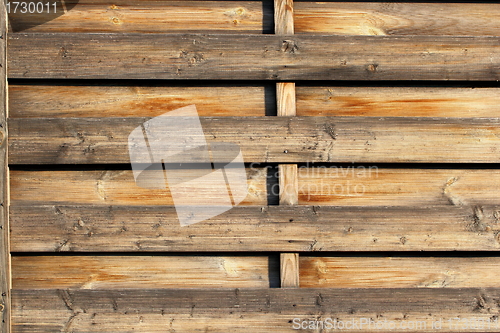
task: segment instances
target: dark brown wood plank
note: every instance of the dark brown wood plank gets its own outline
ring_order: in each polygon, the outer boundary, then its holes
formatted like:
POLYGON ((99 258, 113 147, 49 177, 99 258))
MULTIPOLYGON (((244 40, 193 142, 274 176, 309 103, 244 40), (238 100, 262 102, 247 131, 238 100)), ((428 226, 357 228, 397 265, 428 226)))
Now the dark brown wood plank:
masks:
POLYGON ((496 3, 479 3, 475 2, 467 3, 422 3, 400 2, 347 2, 327 1, 323 2, 297 1, 295 5, 295 28, 297 33, 308 33, 350 35, 430 35, 441 36, 445 35, 484 36, 497 36, 500 25, 496 18, 500 13, 500 5, 496 3))
POLYGON ((236 207, 214 218, 185 227, 180 227, 174 207, 164 206, 135 207, 127 206, 13 206, 10 211, 12 248, 13 252, 49 252, 100 251, 104 252, 127 251, 270 251, 290 252, 311 251, 442 251, 466 250, 477 251, 498 251, 500 247, 499 206, 447 206, 401 207, 336 207, 302 206, 236 207))
MULTIPOLYGON (((223 117, 219 118, 200 118, 208 142, 231 142, 240 145, 245 162, 403 162, 496 163, 500 161, 500 120, 496 118, 415 118, 301 117, 223 117)), ((127 146, 129 133, 150 118, 78 118, 10 119, 9 160, 13 164, 131 163, 127 146)), ((196 162, 199 156, 185 153, 180 162, 196 162)), ((145 155, 145 162, 150 157, 145 155)))
POLYGON ((8 146, 7 142, 8 134, 6 121, 8 116, 7 95, 7 52, 6 48, 7 30, 7 16, 5 2, 1 0, 0 5, 0 331, 4 333, 11 333, 11 276, 9 222, 8 212, 9 202, 8 188, 9 184, 8 167, 8 146))
POLYGON ((393 257, 324 257, 300 256, 300 286, 307 288, 471 288, 485 288, 498 286, 498 268, 500 264, 500 257, 393 257))
MULTIPOLYGON (((272 5, 258 1, 169 1, 147 0, 117 0, 112 2, 99 0, 64 0, 65 6, 69 10, 63 15, 55 15, 51 6, 51 12, 30 14, 11 11, 9 16, 11 32, 78 32, 85 33, 108 32, 131 32, 148 33, 196 31, 224 33, 268 33, 272 31, 272 5)), ((57 1, 57 13, 64 11, 61 1, 57 1)))
POLYGON ((276 108, 273 98, 265 95, 273 94, 271 87, 239 85, 232 86, 225 84, 181 86, 163 85, 148 86, 98 85, 75 85, 74 81, 70 84, 43 84, 9 85, 9 117, 14 118, 59 117, 126 117, 133 116, 154 117, 194 103, 200 116, 264 116, 267 110, 272 114, 276 108))
POLYGON ((18 33, 9 37, 8 45, 9 57, 9 78, 167 79, 292 80, 500 80, 500 46, 496 37, 459 37, 413 36, 409 37, 371 36, 294 36, 258 35, 143 34, 92 34, 18 33))
POLYGON ((499 324, 497 317, 500 292, 499 288, 427 289, 274 289, 206 289, 160 290, 156 289, 128 290, 13 290, 13 333, 34 332, 46 333, 63 332, 161 332, 169 331, 182 332, 208 331, 221 332, 256 332, 260 333, 277 332, 297 332, 297 324, 307 320, 304 332, 317 332, 316 326, 308 327, 309 321, 324 320, 350 322, 356 321, 359 326, 361 319, 373 320, 372 327, 364 326, 359 332, 377 332, 373 327, 394 324, 392 328, 380 331, 403 332, 462 332, 460 318, 484 322, 485 326, 467 331, 497 332, 499 324), (401 325, 411 323, 415 324, 412 329, 401 325))
POLYGON ((270 276, 269 272, 270 260, 267 256, 170 256, 166 255, 144 256, 118 256, 95 255, 91 256, 12 256, 12 283, 14 289, 102 289, 177 288, 270 288, 270 276))
POLYGON ((375 117, 498 117, 500 110, 500 92, 498 88, 469 88, 447 87, 331 87, 297 86, 296 92, 297 100, 297 116, 352 116, 375 117))

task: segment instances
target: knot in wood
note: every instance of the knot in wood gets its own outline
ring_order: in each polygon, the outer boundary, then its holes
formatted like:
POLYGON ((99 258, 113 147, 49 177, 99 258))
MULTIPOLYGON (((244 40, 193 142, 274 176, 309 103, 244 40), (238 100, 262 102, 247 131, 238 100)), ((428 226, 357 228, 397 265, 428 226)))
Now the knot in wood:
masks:
POLYGON ((283 40, 281 48, 281 51, 287 53, 295 53, 295 51, 299 49, 298 46, 294 40, 283 40))

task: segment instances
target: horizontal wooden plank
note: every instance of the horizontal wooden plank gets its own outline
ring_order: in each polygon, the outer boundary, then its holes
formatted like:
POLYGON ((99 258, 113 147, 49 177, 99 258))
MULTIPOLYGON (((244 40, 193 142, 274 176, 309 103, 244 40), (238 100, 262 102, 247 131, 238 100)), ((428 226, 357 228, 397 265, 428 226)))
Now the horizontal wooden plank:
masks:
MULTIPOLYGON (((10 199, 12 205, 43 205, 48 204, 61 205, 72 205, 76 204, 91 205, 170 205, 174 204, 169 188, 164 190, 158 189, 148 189, 137 186, 131 170, 67 171, 30 171, 12 170, 10 176, 11 195, 10 199)), ((241 204, 246 205, 267 205, 267 191, 266 187, 267 169, 263 168, 252 167, 247 169, 248 185, 248 194, 241 204)), ((192 192, 200 191, 202 186, 199 182, 197 186, 192 192)), ((212 194, 212 198, 217 199, 216 194, 212 194)))
MULTIPOLYGON (((231 117, 211 118, 200 118, 207 142, 230 142, 240 145, 245 162, 390 162, 495 163, 500 161, 500 118, 477 119, 465 118, 403 118, 313 117, 231 117)), ((71 164, 130 163, 128 148, 128 137, 133 130, 150 118, 127 117, 123 118, 70 118, 10 119, 9 160, 10 164, 71 164)), ((168 160, 183 163, 199 161, 199 156, 195 153, 184 152, 180 160, 168 160)), ((184 147, 175 147, 168 148, 182 151, 184 147)), ((150 158, 145 151, 144 161, 150 158)), ((162 150, 152 154, 164 154, 162 150)))
POLYGON ((15 32, 25 31, 34 32, 83 32, 87 33, 106 32, 135 32, 146 33, 196 31, 228 33, 271 33, 273 28, 273 11, 271 5, 260 1, 169 1, 147 0, 120 0, 109 2, 98 0, 64 0, 67 11, 62 15, 56 14, 65 11, 60 1, 54 1, 57 5, 55 14, 51 2, 50 12, 39 13, 31 14, 18 11, 14 14, 14 7, 9 15, 10 31, 15 32))
POLYGON ((94 256, 14 256, 12 260, 12 270, 13 288, 18 289, 91 289, 190 288, 200 287, 205 288, 269 288, 270 284, 269 273, 269 258, 264 256, 256 257, 240 256, 236 257, 218 256, 94 256))
POLYGON ((428 207, 335 207, 305 206, 265 206, 261 207, 239 206, 208 220, 184 227, 180 227, 174 206, 147 206, 143 207, 123 206, 12 206, 10 211, 11 225, 12 252, 110 251, 272 251, 289 252, 312 251, 423 251, 450 250, 498 251, 500 247, 499 206, 449 206, 428 207))
MULTIPOLYGON (((13 85, 9 86, 9 117, 14 118, 59 117, 95 117, 104 115, 108 117, 157 116, 169 111, 191 104, 196 104, 199 116, 263 116, 267 113, 274 114, 276 109, 274 95, 274 87, 260 86, 234 86, 226 85, 204 86, 159 86, 67 85, 35 85, 13 85), (245 94, 245 99, 240 98, 245 94)), ((297 116, 334 116, 415 117, 496 117, 499 111, 500 99, 497 88, 449 88, 427 87, 316 87, 297 85, 296 89, 297 105, 297 116)))
POLYGON ((351 116, 386 117, 497 117, 500 109, 500 98, 498 88, 469 88, 413 87, 318 87, 297 85, 296 91, 298 116, 351 116))
POLYGON ((402 206, 445 205, 449 204, 456 205, 496 205, 500 203, 498 195, 498 188, 500 188, 500 170, 492 169, 477 170, 465 169, 405 169, 379 168, 375 166, 330 166, 309 168, 302 166, 298 169, 299 189, 299 204, 321 205, 382 206, 402 206))
POLYGON ((71 78, 104 79, 196 79, 261 80, 494 80, 500 79, 500 46, 496 37, 378 36, 314 36, 175 34, 140 34, 19 33, 8 36, 8 78, 71 78))
POLYGON ((483 322, 484 326, 468 331, 497 332, 499 324, 496 318, 500 293, 499 288, 433 289, 297 289, 277 288, 273 289, 226 289, 150 290, 13 290, 13 333, 34 332, 137 332, 164 332, 168 330, 178 332, 212 331, 219 332, 248 332, 250 327, 253 332, 265 333, 272 332, 295 332, 305 320, 304 332, 318 332, 318 326, 308 326, 310 322, 316 323, 330 318, 330 324, 342 322, 351 327, 355 321, 359 326, 361 320, 366 321, 366 325, 356 331, 363 332, 389 331, 394 332, 463 332, 461 319, 483 322), (368 327, 371 318, 373 325, 368 327))
POLYGON ((276 109, 273 96, 274 87, 268 90, 265 86, 231 86, 227 85, 201 86, 128 86, 96 85, 31 85, 9 85, 9 117, 14 118, 60 117, 114 117, 145 116, 154 117, 187 105, 196 104, 199 116, 264 116, 267 111, 274 114, 276 109), (245 94, 244 100, 240 97, 245 94))
POLYGON ((339 2, 335 1, 315 2, 305 2, 297 1, 294 6, 295 26, 296 33, 330 33, 346 35, 436 35, 497 36, 500 25, 496 19, 500 14, 500 5, 496 3, 441 3, 381 2, 339 2))
POLYGON ((500 262, 500 257, 436 257, 432 258, 416 257, 391 257, 387 258, 373 257, 314 257, 300 256, 300 286, 308 288, 467 288, 472 287, 479 288, 498 287, 497 273, 500 262))

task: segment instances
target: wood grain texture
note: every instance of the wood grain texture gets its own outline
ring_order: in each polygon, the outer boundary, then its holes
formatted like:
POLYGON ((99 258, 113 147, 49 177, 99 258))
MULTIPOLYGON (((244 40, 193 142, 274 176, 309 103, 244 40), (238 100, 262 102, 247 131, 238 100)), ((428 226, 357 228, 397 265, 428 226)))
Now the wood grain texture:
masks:
POLYGON ((297 86, 296 90, 297 102, 297 116, 350 116, 373 117, 497 117, 500 110, 500 97, 498 88, 416 87, 325 87, 297 86))
POLYGON ((141 116, 154 117, 185 106, 195 104, 200 116, 264 116, 267 110, 274 111, 276 107, 269 97, 265 86, 231 86, 222 84, 210 86, 115 86, 103 83, 103 85, 52 85, 48 84, 10 85, 9 90, 10 118, 63 117, 118 117, 141 116), (240 97, 245 94, 244 100, 240 97))
POLYGON ((5 2, 1 1, 0 4, 0 332, 7 333, 11 333, 11 271, 10 254, 9 215, 8 211, 9 205, 9 190, 8 149, 7 141, 8 137, 7 121, 8 115, 8 108, 7 101, 8 97, 7 86, 7 52, 6 48, 7 30, 7 16, 5 2))
MULTIPOLYGON (((26 171, 16 170, 11 172, 10 182, 11 190, 11 205, 42 205, 46 204, 65 205, 129 205, 133 206, 142 205, 174 205, 169 188, 162 190, 147 189, 137 186, 131 170, 65 171, 26 171)), ((242 205, 267 205, 266 175, 266 168, 247 168, 248 184, 248 194, 242 205)), ((196 191, 200 190, 199 186, 196 191)))
MULTIPOLYGON (((394 332, 455 332, 460 331, 449 324, 448 319, 459 318, 473 318, 487 322, 491 320, 493 326, 483 328, 480 332, 498 332, 493 315, 498 311, 500 292, 498 288, 428 289, 287 289, 276 288, 272 289, 196 289, 170 290, 166 289, 120 290, 13 290, 13 321, 15 333, 33 332, 48 333, 70 331, 77 332, 163 332, 167 330, 178 332, 210 331, 221 332, 248 332, 250 327, 253 332, 263 333, 274 332, 297 332, 293 327, 293 320, 323 320, 327 318, 348 321, 373 318, 374 323, 410 321, 421 323, 413 329, 390 329, 394 332), (432 323, 442 320, 442 327, 433 329, 432 323)), ((377 330, 365 326, 360 332, 373 332, 377 330)), ((309 328, 307 332, 318 331, 309 328)))
POLYGON ((275 34, 282 35, 294 35, 294 11, 293 6, 294 8, 293 0, 274 0, 274 14, 275 30, 275 34))
POLYGON ((498 251, 500 247, 499 206, 447 206, 401 207, 344 207, 290 206, 236 207, 211 219, 185 227, 180 226, 174 206, 12 206, 10 211, 12 248, 13 252, 79 252, 196 251, 276 251, 281 252, 328 251, 498 251))
POLYGON ((269 288, 269 257, 263 257, 193 256, 23 256, 14 256, 12 259, 13 289, 92 289, 187 288, 269 288))
POLYGON ((498 287, 497 269, 500 262, 499 257, 455 257, 451 258, 445 257, 426 258, 420 257, 391 257, 387 258, 371 257, 309 257, 301 256, 300 261, 300 277, 301 287, 310 288, 467 288, 472 287, 479 288, 498 287))
POLYGON ((444 35, 487 36, 497 36, 500 25, 497 18, 500 14, 500 5, 495 3, 418 3, 402 2, 398 3, 390 2, 303 2, 297 1, 295 5, 295 28, 297 33, 319 33, 323 34, 330 33, 342 35, 433 35, 440 36, 444 35))
POLYGON ((299 288, 299 253, 280 253, 280 270, 281 284, 281 288, 299 288))
MULTIPOLYGON (((272 5, 258 1, 169 1, 147 0, 118 0, 113 2, 98 0, 79 0, 76 5, 74 0, 64 0, 66 8, 72 8, 63 15, 58 17, 52 13, 34 14, 13 13, 9 15, 11 31, 16 32, 24 31, 35 32, 74 32, 89 33, 112 32, 129 32, 148 33, 194 31, 225 33, 270 33, 272 29, 272 5)), ((64 10, 59 0, 57 11, 64 10)))
MULTIPOLYGON (((240 145, 245 162, 266 162, 287 163, 310 162, 352 162, 383 163, 398 162, 459 163, 496 163, 500 161, 500 118, 437 118, 309 117, 225 117, 215 118, 201 117, 201 123, 208 142, 231 142, 240 145)), ((127 146, 129 133, 150 118, 127 117, 123 118, 74 118, 10 119, 9 159, 11 164, 72 164, 131 163, 127 146)), ((179 163, 196 162, 199 155, 184 153, 179 163)), ((183 150, 183 147, 169 147, 173 149, 183 150)))
POLYGON ((379 168, 375 166, 354 166, 340 167, 332 166, 328 167, 309 168, 301 167, 298 172, 299 194, 299 204, 323 205, 362 206, 403 206, 414 207, 437 204, 458 206, 465 205, 499 204, 498 191, 500 184, 500 170, 435 169, 401 169, 379 168))
MULTIPOLYGON (((298 201, 297 164, 278 164, 279 182, 279 205, 296 205, 298 201)), ((275 35, 293 35, 294 31, 293 8, 293 0, 274 0, 275 35)), ((277 116, 296 116, 296 111, 295 82, 278 82, 276 86, 277 116)), ((298 253, 280 253, 280 277, 281 281, 280 286, 283 288, 298 287, 299 281, 298 253)))
POLYGON ((277 116, 296 116, 296 102, 295 83, 291 82, 278 82, 276 85, 277 112, 277 116))
POLYGON ((279 195, 279 199, 280 205, 298 205, 298 197, 299 189, 298 182, 297 169, 298 169, 296 164, 281 164, 278 166, 279 178, 279 188, 280 192, 279 195))
POLYGON ((129 79, 180 79, 277 80, 473 80, 500 80, 500 46, 496 37, 404 36, 399 37, 381 36, 289 36, 285 39, 277 35, 144 34, 18 33, 10 36, 8 41, 9 61, 9 78, 46 78, 129 79), (29 50, 24 47, 31 44, 29 50))

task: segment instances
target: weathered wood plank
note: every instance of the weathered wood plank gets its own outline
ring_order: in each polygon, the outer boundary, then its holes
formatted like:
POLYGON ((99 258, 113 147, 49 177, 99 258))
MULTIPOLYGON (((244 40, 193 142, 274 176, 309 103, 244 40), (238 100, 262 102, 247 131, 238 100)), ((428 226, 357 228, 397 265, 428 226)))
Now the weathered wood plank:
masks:
POLYGON ((287 80, 500 80, 500 47, 497 37, 375 36, 299 36, 255 35, 166 34, 84 34, 18 33, 10 36, 8 42, 9 78, 170 79, 287 80))
POLYGON ((9 233, 10 229, 8 207, 9 209, 9 180, 8 157, 8 146, 7 142, 8 136, 7 125, 8 109, 7 100, 8 96, 7 89, 7 52, 6 48, 7 32, 7 15, 4 1, 0 1, 0 332, 7 333, 11 333, 11 279, 10 246, 10 237, 9 233))
POLYGON ((280 270, 281 284, 281 288, 295 288, 299 287, 299 253, 280 253, 280 270))
MULTIPOLYGON (((200 118, 208 142, 231 142, 240 145, 245 162, 276 162, 281 163, 314 162, 389 162, 496 163, 500 161, 500 118, 411 118, 305 117, 223 117, 219 118, 200 118)), ((128 137, 132 130, 150 118, 127 117, 123 118, 76 118, 10 119, 9 159, 11 164, 129 163, 128 137)), ((186 152, 182 156, 182 163, 197 161, 198 156, 186 152)))
MULTIPOLYGON (((96 117, 104 115, 110 117, 149 116, 154 117, 168 111, 195 103, 200 116, 262 116, 267 113, 275 113, 276 108, 270 87, 258 86, 231 86, 227 85, 205 86, 167 86, 55 85, 30 85, 9 85, 9 117, 14 118, 59 117, 96 117), (245 94, 245 99, 240 98, 245 94)), ((497 117, 499 113, 500 97, 498 88, 457 88, 421 87, 310 87, 300 85, 296 87, 297 116, 357 116, 392 117, 396 116, 413 117, 497 117)), ((289 104, 296 97, 284 99, 284 110, 294 109, 289 104)))
POLYGON ((174 207, 164 206, 135 207, 131 206, 13 206, 10 211, 12 248, 13 252, 122 251, 267 251, 291 252, 312 251, 442 251, 464 250, 479 251, 498 251, 500 247, 499 206, 450 206, 410 207, 334 207, 302 206, 236 207, 214 218, 185 227, 179 225, 174 207))
POLYGON ((314 257, 300 256, 300 286, 308 288, 466 288, 470 287, 479 288, 498 287, 498 269, 500 262, 499 257, 439 257, 428 258, 420 257, 392 257, 388 258, 372 257, 314 257))
POLYGON ((268 109, 271 114, 276 108, 272 99, 266 96, 271 90, 264 86, 231 86, 222 84, 211 86, 138 86, 86 85, 33 85, 10 85, 9 90, 9 117, 14 118, 59 117, 114 117, 145 116, 154 117, 187 105, 196 104, 199 116, 265 116, 268 109), (240 97, 245 94, 244 100, 240 97))
POLYGON ((429 289, 285 289, 276 288, 272 289, 194 289, 172 290, 165 289, 119 290, 13 290, 13 332, 19 333, 30 332, 50 333, 67 331, 78 332, 164 332, 168 330, 179 332, 212 331, 219 332, 248 332, 250 326, 252 332, 264 333, 273 332, 296 332, 299 324, 306 319, 305 332, 319 331, 317 326, 309 327, 309 321, 325 320, 329 317, 332 325, 334 319, 343 323, 356 321, 359 326, 361 320, 373 321, 372 327, 365 324, 359 332, 371 332, 380 331, 373 327, 392 327, 382 331, 401 332, 459 332, 461 323, 459 317, 482 322, 486 325, 468 331, 497 332, 499 324, 496 318, 500 293, 499 288, 429 289), (413 328, 407 326, 410 322, 414 324, 413 328))
MULTIPOLYGON (((64 205, 74 205, 78 204, 89 205, 173 205, 174 203, 169 189, 164 190, 146 189, 135 185, 134 177, 131 170, 67 171, 29 171, 13 170, 10 178, 11 194, 10 198, 12 205, 43 205, 47 204, 64 205)), ((267 205, 266 177, 268 169, 253 167, 247 169, 248 183, 248 195, 242 203, 244 205, 267 205)), ((196 192, 201 190, 200 186, 192 190, 196 192)))
MULTIPOLYGON (((258 1, 170 1, 140 0, 118 0, 113 2, 97 0, 78 0, 76 5, 74 0, 64 0, 65 6, 71 9, 61 16, 54 15, 51 6, 51 13, 34 14, 24 13, 9 14, 11 31, 18 32, 22 31, 37 32, 83 32, 87 33, 106 32, 133 32, 146 33, 196 31, 224 33, 259 33, 272 31, 272 5, 258 1)), ((57 12, 63 11, 60 0, 58 3, 57 12)))
POLYGON ((296 90, 297 102, 297 116, 361 116, 384 117, 497 117, 500 109, 500 97, 498 88, 418 87, 323 87, 297 86, 296 90))
POLYGON ((269 273, 269 257, 256 257, 240 256, 236 257, 218 256, 93 256, 13 256, 12 261, 12 283, 14 289, 100 289, 181 288, 269 288, 270 284, 269 273))
POLYGON ((445 35, 486 36, 497 36, 500 25, 496 17, 500 16, 500 5, 496 3, 441 3, 381 2, 332 2, 328 1, 322 2, 303 2, 297 1, 295 5, 295 28, 297 33, 331 33, 345 35, 432 35, 441 36, 445 35))
POLYGON ((461 169, 403 169, 381 168, 374 166, 352 166, 338 167, 334 165, 311 168, 301 166, 298 172, 299 186, 299 204, 320 205, 365 206, 402 206, 415 207, 429 205, 480 205, 487 204, 496 205, 500 203, 498 196, 498 189, 500 185, 500 170, 492 169, 461 169))

